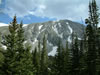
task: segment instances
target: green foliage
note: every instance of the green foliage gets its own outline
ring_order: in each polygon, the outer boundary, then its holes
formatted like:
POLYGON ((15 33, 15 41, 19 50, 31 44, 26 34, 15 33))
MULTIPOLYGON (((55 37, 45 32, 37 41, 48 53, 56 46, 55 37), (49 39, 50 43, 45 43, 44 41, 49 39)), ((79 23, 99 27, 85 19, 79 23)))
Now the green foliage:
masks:
POLYGON ((62 46, 60 40, 58 46, 57 50, 57 54, 56 54, 54 59, 52 71, 53 71, 53 75, 66 75, 67 74, 68 75, 70 71, 70 58, 69 53, 68 44, 66 45, 66 49, 62 46))
POLYGON ((61 50, 62 50, 61 47, 61 42, 59 42, 57 50, 57 53, 55 57, 55 74, 59 75, 62 74, 62 70, 61 72, 62 68, 62 63, 61 50))
POLYGON ((73 41, 71 42, 73 42, 71 51, 72 53, 72 59, 71 57, 72 63, 72 72, 73 70, 72 75, 74 74, 75 75, 79 75, 80 71, 79 66, 80 68, 79 59, 79 49, 78 40, 77 36, 75 37, 73 37, 73 41))
POLYGON ((4 60, 4 56, 2 52, 3 51, 5 50, 2 48, 1 42, 2 38, 1 37, 1 33, 0 35, 0 67, 1 67, 4 60))
POLYGON ((98 23, 99 16, 98 13, 98 8, 95 0, 92 0, 92 3, 89 3, 89 17, 90 18, 86 19, 87 28, 86 26, 86 34, 87 48, 87 69, 88 75, 96 75, 97 74, 96 69, 96 64, 97 62, 96 63, 97 57, 97 52, 98 54, 97 50, 98 52, 97 47, 97 38, 98 40, 97 33, 97 29, 98 25, 97 27, 98 23))
POLYGON ((34 52, 32 52, 32 54, 33 58, 32 56, 34 66, 36 70, 35 74, 38 75, 40 74, 40 60, 39 51, 38 53, 37 49, 36 47, 34 52))
POLYGON ((43 46, 41 54, 41 58, 40 63, 41 61, 40 66, 40 71, 41 69, 40 74, 41 75, 48 75, 48 57, 47 52, 47 48, 46 44, 47 46, 46 37, 44 35, 43 42, 43 46))
POLYGON ((24 31, 22 25, 23 27, 22 21, 21 24, 17 24, 16 17, 15 15, 14 18, 12 22, 11 22, 9 26, 9 32, 11 33, 5 36, 4 35, 4 39, 2 43, 4 45, 7 47, 6 51, 3 53, 4 57, 5 57, 2 69, 4 71, 5 75, 26 75, 24 74, 29 75, 33 75, 34 73, 34 68, 32 62, 32 56, 30 52, 30 47, 26 47, 25 49, 23 44, 25 40, 24 37, 24 31))

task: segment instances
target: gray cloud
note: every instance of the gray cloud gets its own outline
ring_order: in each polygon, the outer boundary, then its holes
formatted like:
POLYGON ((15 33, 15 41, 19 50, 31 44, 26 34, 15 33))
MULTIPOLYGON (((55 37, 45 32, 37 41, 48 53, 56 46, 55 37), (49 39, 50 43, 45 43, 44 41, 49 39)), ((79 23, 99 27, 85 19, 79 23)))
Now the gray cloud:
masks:
MULTIPOLYGON (((88 6, 89 0, 6 0, 6 8, 5 10, 10 17, 11 17, 16 14, 17 14, 18 17, 23 17, 31 14, 32 15, 38 16, 41 17, 58 18, 56 19, 70 19, 75 21, 79 21, 81 18, 81 16, 84 20, 88 15, 88 6)), ((100 1, 100 0, 97 0, 97 3, 99 3, 98 5, 100 5, 100 1)))

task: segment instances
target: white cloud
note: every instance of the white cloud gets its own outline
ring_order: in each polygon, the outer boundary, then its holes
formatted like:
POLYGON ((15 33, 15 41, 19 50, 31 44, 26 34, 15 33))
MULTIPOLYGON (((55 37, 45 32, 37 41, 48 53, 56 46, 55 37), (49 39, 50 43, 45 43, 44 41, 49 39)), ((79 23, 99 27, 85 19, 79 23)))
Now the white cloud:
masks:
MULTIPOLYGON (((58 18, 56 19, 70 19, 75 21, 79 21, 81 18, 81 16, 84 20, 88 15, 88 6, 89 0, 6 0, 6 10, 5 8, 6 14, 7 12, 10 17, 11 17, 16 14, 18 17, 23 17, 31 14, 32 15, 38 16, 41 17, 58 18)), ((100 0, 96 0, 98 4, 99 2, 100 4, 100 0)), ((100 5, 99 3, 98 5, 100 5)))
POLYGON ((0 5, 2 1, 0 0, 0 5))

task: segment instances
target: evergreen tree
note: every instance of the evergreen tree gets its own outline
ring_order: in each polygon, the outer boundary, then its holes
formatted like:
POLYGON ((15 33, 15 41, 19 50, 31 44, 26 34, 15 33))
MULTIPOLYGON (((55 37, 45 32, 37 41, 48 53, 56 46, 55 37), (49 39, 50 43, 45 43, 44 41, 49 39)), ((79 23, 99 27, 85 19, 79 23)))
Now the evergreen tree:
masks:
POLYGON ((62 49, 61 54, 61 58, 62 58, 61 62, 62 68, 61 66, 62 70, 61 68, 62 75, 65 75, 66 71, 66 60, 65 53, 65 49, 62 45, 61 48, 62 46, 61 51, 62 49))
POLYGON ((65 58, 64 56, 65 60, 64 65, 65 63, 64 68, 65 66, 64 70, 64 74, 62 75, 66 74, 64 75, 70 75, 71 62, 69 61, 71 61, 70 57, 71 59, 70 54, 70 50, 68 46, 68 42, 66 42, 65 54, 65 58))
POLYGON ((31 48, 28 44, 25 48, 24 46, 24 42, 25 40, 24 36, 23 23, 21 22, 19 26, 18 30, 17 34, 18 32, 18 39, 17 44, 18 48, 16 52, 17 53, 16 56, 16 60, 17 60, 15 64, 15 65, 19 65, 16 67, 16 71, 19 72, 17 74, 25 75, 25 74, 29 75, 27 74, 32 75, 34 74, 34 67, 32 63, 32 56, 30 52, 31 48))
POLYGON ((33 58, 33 63, 36 70, 36 74, 34 75, 39 75, 40 73, 40 62, 39 57, 40 59, 39 55, 39 51, 38 53, 37 49, 36 47, 34 52, 32 52, 33 58))
POLYGON ((41 54, 41 46, 40 41, 39 39, 38 46, 39 57, 42 57, 40 56, 41 54))
POLYGON ((46 44, 47 46, 46 37, 44 35, 43 42, 43 46, 41 54, 41 58, 40 69, 41 70, 40 75, 48 75, 48 57, 47 52, 47 48, 46 44))
POLYGON ((79 67, 80 67, 79 62, 79 48, 77 35, 75 38, 74 33, 72 39, 73 37, 72 46, 71 52, 72 50, 71 54, 72 52, 72 56, 71 60, 72 64, 70 65, 72 65, 71 69, 72 73, 72 75, 79 75, 80 72, 79 67))
POLYGON ((2 67, 4 66, 2 65, 4 61, 4 56, 2 52, 5 50, 2 48, 1 42, 2 38, 1 40, 1 33, 0 36, 0 74, 3 74, 2 67))
POLYGON ((85 41, 84 40, 85 39, 81 40, 80 41, 79 54, 79 63, 80 75, 85 75, 86 73, 86 65, 87 67, 86 62, 86 53, 85 48, 86 50, 85 45, 85 41))
POLYGON ((96 75, 97 74, 96 71, 96 66, 97 52, 97 42, 96 44, 97 40, 97 36, 96 38, 97 34, 97 29, 98 25, 97 27, 98 23, 99 16, 98 13, 98 8, 95 0, 92 0, 92 4, 90 1, 89 6, 89 17, 90 18, 86 19, 87 28, 86 26, 86 34, 87 38, 86 36, 87 44, 87 67, 88 75, 96 75))
POLYGON ((98 49, 96 50, 98 50, 97 55, 97 71, 98 75, 100 74, 100 45, 99 47, 100 43, 100 28, 98 28, 97 33, 97 38, 95 39, 99 40, 97 42, 98 49))
POLYGON ((17 37, 18 25, 16 20, 16 16, 15 16, 12 22, 11 24, 10 22, 9 29, 10 34, 5 36, 4 39, 5 40, 1 43, 7 47, 6 53, 5 51, 4 55, 5 57, 4 61, 3 68, 2 68, 5 74, 6 75, 12 75, 16 73, 14 69, 15 66, 12 64, 14 64, 16 60, 15 57, 17 46, 16 45, 17 41, 17 37))
POLYGON ((88 75, 95 75, 96 69, 96 50, 94 41, 94 37, 93 32, 94 34, 93 29, 91 25, 88 25, 86 31, 87 29, 87 44, 88 48, 87 55, 87 67, 88 75))
POLYGON ((41 54, 41 46, 40 41, 39 39, 38 46, 38 59, 39 63, 38 61, 39 67, 39 74, 40 72, 40 66, 41 54))
POLYGON ((58 46, 57 50, 57 54, 55 56, 55 66, 54 64, 55 70, 55 75, 61 75, 62 73, 62 63, 61 50, 62 50, 61 48, 61 44, 60 40, 58 46))
POLYGON ((68 68, 67 70, 68 67, 67 63, 68 61, 67 60, 68 58, 67 57, 68 55, 66 54, 68 54, 64 47, 62 46, 60 40, 58 46, 57 50, 57 54, 55 56, 54 63, 53 68, 54 66, 54 75, 63 75, 67 74, 67 73, 68 68), (66 66, 67 66, 67 67, 66 67, 66 66))
POLYGON ((2 54, 3 49, 1 43, 1 33, 0 36, 0 69, 1 67, 4 59, 3 52, 2 54))
POLYGON ((22 26, 23 26, 22 22, 21 24, 17 24, 16 17, 15 15, 14 18, 12 22, 11 24, 10 22, 9 29, 10 34, 9 34, 4 37, 4 41, 1 43, 7 47, 7 49, 4 54, 5 57, 3 65, 3 70, 5 74, 6 75, 26 75, 24 74, 29 75, 27 74, 32 75, 34 74, 34 69, 32 68, 34 68, 32 64, 32 61, 30 51, 30 47, 26 47, 25 49, 23 44, 24 42, 24 32, 22 26))
POLYGON ((15 66, 17 63, 17 66, 15 70, 18 72, 14 75, 34 75, 36 70, 35 70, 34 66, 32 62, 32 54, 30 52, 30 48, 32 47, 28 46, 23 53, 20 58, 20 61, 16 61, 16 62, 15 66))

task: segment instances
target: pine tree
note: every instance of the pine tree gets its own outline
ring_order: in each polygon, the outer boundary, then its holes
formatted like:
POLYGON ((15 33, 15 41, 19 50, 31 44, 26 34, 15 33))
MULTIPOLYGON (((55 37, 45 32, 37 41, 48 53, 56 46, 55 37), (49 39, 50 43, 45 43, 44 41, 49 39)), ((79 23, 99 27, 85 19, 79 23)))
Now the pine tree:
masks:
POLYGON ((83 39, 84 40, 80 40, 79 55, 79 65, 80 63, 79 67, 80 71, 80 75, 85 75, 86 73, 86 65, 87 67, 86 62, 86 52, 85 48, 86 50, 85 46, 86 48, 85 44, 85 40, 83 39))
POLYGON ((62 65, 61 69, 62 75, 65 75, 66 71, 66 60, 65 53, 65 49, 62 45, 61 47, 61 51, 62 49, 61 54, 61 59, 62 57, 61 62, 61 67, 62 65))
POLYGON ((41 54, 41 58, 40 69, 41 70, 40 75, 48 75, 48 57, 47 52, 47 48, 46 44, 47 46, 46 37, 44 35, 43 42, 43 46, 41 54))
POLYGON ((39 74, 40 72, 40 66, 41 54, 41 46, 40 41, 39 39, 38 46, 38 59, 39 63, 38 61, 39 67, 39 74))
POLYGON ((72 75, 79 75, 80 72, 79 67, 80 66, 79 63, 79 48, 77 35, 75 38, 73 35, 72 47, 71 51, 72 49, 72 66, 71 71, 72 69, 72 75))
POLYGON ((17 46, 16 47, 17 39, 17 35, 18 25, 16 20, 16 16, 15 16, 12 22, 11 24, 10 22, 9 29, 10 34, 5 36, 4 39, 5 40, 1 43, 7 47, 6 53, 5 51, 4 55, 5 57, 3 66, 3 70, 5 74, 6 75, 11 75, 15 74, 14 67, 16 67, 12 64, 14 64, 16 60, 15 57, 17 46))
POLYGON ((15 75, 34 75, 35 73, 35 69, 32 63, 32 54, 30 52, 30 48, 32 47, 28 46, 23 53, 23 55, 22 53, 20 57, 18 62, 17 60, 15 65, 17 65, 17 67, 15 67, 16 72, 15 75))
POLYGON ((59 40, 58 48, 57 49, 57 53, 55 57, 55 74, 57 75, 61 75, 62 73, 62 64, 61 66, 62 62, 61 51, 62 50, 61 47, 61 42, 59 40))
POLYGON ((40 62, 39 57, 40 59, 39 55, 39 51, 38 53, 37 49, 36 47, 34 52, 32 52, 33 58, 33 63, 36 70, 36 74, 34 75, 39 75, 40 73, 40 62))
POLYGON ((1 33, 0 36, 0 69, 1 67, 4 59, 3 52, 2 54, 3 49, 1 43, 1 33))
POLYGON ((68 74, 65 72, 67 72, 66 68, 67 64, 67 59, 68 59, 66 54, 67 54, 66 50, 65 49, 61 44, 61 41, 59 41, 57 51, 57 53, 54 58, 54 64, 53 62, 54 66, 53 64, 54 75, 63 75, 68 74))
POLYGON ((2 52, 5 50, 2 48, 1 42, 2 38, 1 40, 1 33, 0 36, 0 74, 3 74, 2 67, 4 66, 2 65, 4 61, 4 56, 2 52))
POLYGON ((71 59, 70 54, 70 50, 68 46, 68 42, 66 42, 66 46, 65 53, 65 75, 70 75, 70 70, 71 72, 70 68, 71 70, 71 59))
POLYGON ((97 69, 98 75, 100 74, 100 45, 99 47, 100 43, 100 28, 98 28, 97 33, 97 38, 95 39, 99 40, 97 42, 98 49, 96 50, 98 50, 97 55, 97 69))
POLYGON ((24 36, 23 23, 21 22, 19 26, 18 33, 17 31, 18 35, 18 39, 17 44, 18 48, 16 52, 17 53, 16 56, 16 60, 17 60, 15 64, 15 65, 19 65, 16 67, 17 74, 25 75, 26 74, 33 75, 34 73, 34 67, 32 63, 32 54, 30 52, 31 48, 28 44, 27 47, 24 47, 24 43, 25 39, 24 36))
POLYGON ((86 31, 87 29, 87 44, 88 48, 87 55, 87 66, 88 74, 91 75, 95 75, 96 69, 96 50, 94 40, 94 39, 93 35, 94 37, 93 32, 94 34, 93 29, 91 25, 88 25, 86 31))
POLYGON ((40 56, 41 54, 41 46, 40 41, 39 39, 38 46, 39 57, 42 57, 40 56))
POLYGON ((86 34, 87 38, 86 36, 87 44, 87 67, 88 75, 96 75, 96 66, 97 52, 97 42, 96 44, 97 40, 97 36, 96 38, 97 34, 97 29, 98 25, 97 27, 98 23, 99 16, 98 13, 98 8, 95 0, 92 0, 92 4, 90 1, 89 6, 89 17, 90 18, 86 19, 87 28, 86 26, 86 34))
POLYGON ((5 57, 3 65, 3 70, 5 74, 6 75, 26 75, 24 74, 29 75, 27 74, 32 75, 34 74, 34 69, 32 68, 34 68, 32 64, 31 54, 30 51, 30 47, 26 47, 25 49, 23 44, 24 42, 24 32, 22 26, 23 26, 22 22, 21 24, 17 24, 16 17, 15 15, 13 20, 11 24, 10 22, 9 29, 10 34, 9 34, 5 36, 4 35, 4 39, 2 43, 4 45, 8 48, 7 49, 4 54, 5 57))

